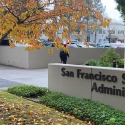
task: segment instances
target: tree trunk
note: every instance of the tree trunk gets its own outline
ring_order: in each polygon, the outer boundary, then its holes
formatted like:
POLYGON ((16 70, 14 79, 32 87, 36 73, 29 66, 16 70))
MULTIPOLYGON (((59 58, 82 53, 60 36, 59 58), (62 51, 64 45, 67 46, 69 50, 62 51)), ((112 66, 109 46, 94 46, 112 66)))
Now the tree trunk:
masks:
POLYGON ((12 30, 13 29, 9 29, 2 37, 0 40, 0 45, 2 42, 12 30))

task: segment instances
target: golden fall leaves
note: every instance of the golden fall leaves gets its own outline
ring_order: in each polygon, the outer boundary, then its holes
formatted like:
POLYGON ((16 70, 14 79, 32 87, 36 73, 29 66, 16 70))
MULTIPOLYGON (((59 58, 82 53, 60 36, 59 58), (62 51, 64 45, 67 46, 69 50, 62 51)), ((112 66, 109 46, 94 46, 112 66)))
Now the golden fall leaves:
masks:
MULTIPOLYGON (((97 19, 103 27, 107 27, 109 25, 110 21, 109 19, 104 19, 101 14, 97 11, 96 11, 91 7, 89 8, 87 4, 82 0, 76 1, 78 0, 61 0, 57 2, 56 0, 51 1, 52 3, 48 0, 44 1, 44 2, 36 0, 18 1, 20 0, 1 0, 0 3, 1 7, 0 8, 0 39, 2 39, 2 37, 8 36, 12 38, 16 43, 23 44, 27 44, 30 46, 25 49, 30 50, 39 49, 43 46, 36 41, 40 39, 42 33, 46 35, 49 39, 51 41, 55 42, 55 46, 59 49, 62 43, 62 39, 66 38, 65 39, 70 42, 70 35, 78 29, 82 32, 82 31, 87 32, 87 26, 89 26, 80 20, 83 19, 93 14, 97 19), (58 37, 57 32, 61 30, 62 32, 62 38, 61 38, 58 43, 58 37), (53 4, 53 9, 49 10, 50 3, 51 4, 53 4)), ((95 24, 91 24, 91 28, 96 28, 95 24)), ((14 48, 14 44, 11 43, 10 46, 14 48)), ((79 39, 83 39, 84 35, 83 36, 79 39)))
POLYGON ((100 13, 98 12, 96 12, 96 18, 99 19, 103 27, 105 28, 109 26, 111 19, 108 18, 104 19, 102 17, 100 13))
POLYGON ((81 121, 72 116, 67 114, 61 113, 60 112, 42 105, 43 104, 39 104, 29 101, 25 100, 20 97, 15 96, 5 92, 1 91, 0 92, 0 125, 92 125, 85 121, 81 121))
MULTIPOLYGON (((67 46, 65 48, 64 45, 62 43, 61 39, 58 37, 56 37, 55 41, 54 46, 57 50, 61 50, 62 48, 65 52, 69 53, 69 50, 67 46)), ((49 48, 48 50, 48 54, 53 54, 54 53, 54 49, 53 48, 49 48)), ((71 44, 70 40, 67 39, 66 42, 66 44, 71 44)))
POLYGON ((89 43, 86 41, 85 40, 84 45, 87 45, 85 46, 89 47, 89 43))

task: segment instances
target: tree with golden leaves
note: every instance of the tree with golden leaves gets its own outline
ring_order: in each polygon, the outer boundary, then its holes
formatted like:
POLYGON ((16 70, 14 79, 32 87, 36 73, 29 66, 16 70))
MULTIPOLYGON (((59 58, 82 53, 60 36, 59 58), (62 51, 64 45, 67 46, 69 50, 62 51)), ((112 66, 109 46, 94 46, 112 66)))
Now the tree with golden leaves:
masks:
MULTIPOLYGON (((0 44, 6 37, 10 37, 17 43, 22 44, 26 44, 30 45, 25 49, 29 50, 40 49, 42 46, 42 44, 37 42, 38 38, 39 40, 43 32, 50 40, 55 42, 55 46, 59 49, 61 49, 62 45, 62 39, 60 38, 56 35, 58 30, 62 29, 62 38, 66 38, 66 42, 70 42, 70 33, 74 31, 75 31, 79 26, 80 30, 84 30, 87 28, 85 24, 81 22, 81 19, 86 17, 92 14, 94 14, 97 19, 98 20, 99 20, 102 25, 102 26, 107 27, 109 24, 110 20, 102 17, 100 13, 98 11, 91 7, 88 10, 88 5, 82 0, 0 0, 0 44)), ((9 46, 14 47, 14 43, 11 42, 9 46)))

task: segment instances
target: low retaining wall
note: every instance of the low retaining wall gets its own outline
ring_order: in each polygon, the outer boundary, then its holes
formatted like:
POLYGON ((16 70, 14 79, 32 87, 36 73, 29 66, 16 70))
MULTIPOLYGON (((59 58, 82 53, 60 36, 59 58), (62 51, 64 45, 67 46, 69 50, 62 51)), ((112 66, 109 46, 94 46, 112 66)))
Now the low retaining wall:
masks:
POLYGON ((51 91, 61 92, 70 96, 74 96, 79 98, 83 98, 90 99, 94 101, 98 101, 99 102, 110 106, 116 109, 117 109, 125 111, 125 106, 124 108, 125 102, 125 71, 124 69, 116 68, 95 67, 89 66, 81 66, 73 65, 65 64, 67 65, 59 64, 49 64, 48 69, 48 89, 51 91))
MULTIPOLYGON (((52 54, 48 54, 47 52, 48 48, 42 48, 41 50, 29 51, 29 67, 30 69, 35 68, 44 68, 48 67, 48 64, 51 63, 60 63, 59 53, 60 52, 55 49, 54 48, 54 53, 52 54)), ((106 52, 107 49, 106 48, 102 49, 104 48, 70 48, 69 51, 70 51, 69 56, 68 60, 67 58, 67 63, 70 64, 76 64, 80 65, 91 59, 95 59, 95 60, 97 59, 98 60, 102 54, 106 52)), ((120 54, 121 58, 124 58, 124 49, 116 49, 116 52, 120 54)))
MULTIPOLYGON (((54 53, 52 54, 48 54, 48 49, 50 48, 45 47, 40 50, 28 51, 26 51, 24 47, 16 47, 12 49, 10 47, 6 46, 0 46, 0 64, 2 64, 14 66, 24 68, 32 69, 43 68, 47 68, 49 63, 60 63, 59 52, 54 47, 54 53)), ((82 64, 91 59, 99 59, 100 57, 107 49, 97 48, 71 48, 69 49, 70 53, 70 57, 68 59, 67 63, 70 64, 82 64)), ((119 53, 122 59, 124 56, 124 49, 116 49, 117 53, 119 53)))
POLYGON ((29 62, 28 58, 29 52, 24 50, 24 48, 20 47, 16 47, 12 49, 10 47, 6 46, 0 46, 0 64, 8 65, 13 66, 24 68, 29 68, 29 62))

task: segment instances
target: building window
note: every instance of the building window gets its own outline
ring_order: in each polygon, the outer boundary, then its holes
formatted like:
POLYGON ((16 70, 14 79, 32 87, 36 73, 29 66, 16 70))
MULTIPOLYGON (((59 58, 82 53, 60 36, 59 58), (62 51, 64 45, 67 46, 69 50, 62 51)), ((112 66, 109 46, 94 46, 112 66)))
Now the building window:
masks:
POLYGON ((102 30, 100 28, 99 33, 100 34, 102 34, 102 30))
POLYGON ((99 39, 99 42, 103 41, 101 40, 103 39, 99 39))
POLYGON ((120 35, 124 35, 124 30, 118 30, 118 34, 120 35))
POLYGON ((102 29, 100 29, 99 32, 99 34, 105 34, 105 30, 104 29, 102 33, 102 29))
POLYGON ((108 30, 109 33, 114 34, 115 34, 115 30, 108 30))
POLYGON ((105 30, 103 30, 103 34, 105 34, 105 30))

